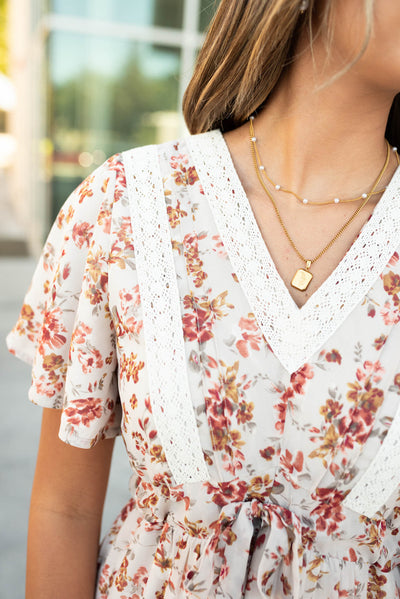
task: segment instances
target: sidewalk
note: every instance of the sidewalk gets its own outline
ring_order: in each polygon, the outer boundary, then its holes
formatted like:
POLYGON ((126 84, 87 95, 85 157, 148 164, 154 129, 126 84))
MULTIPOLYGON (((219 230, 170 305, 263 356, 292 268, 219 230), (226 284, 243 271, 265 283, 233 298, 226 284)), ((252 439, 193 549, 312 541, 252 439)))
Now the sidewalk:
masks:
MULTIPOLYGON (((35 266, 35 261, 30 258, 0 258, 0 396, 2 417, 0 421, 0 533, 1 537, 0 552, 0 599, 24 599, 24 591, 26 531, 30 492, 33 476, 40 429, 41 409, 28 401, 27 396, 30 380, 30 366, 9 354, 5 344, 5 336, 13 325, 16 319, 35 266)), ((129 497, 128 485, 130 472, 124 446, 120 438, 117 438, 115 447, 103 522, 103 535, 129 497)))

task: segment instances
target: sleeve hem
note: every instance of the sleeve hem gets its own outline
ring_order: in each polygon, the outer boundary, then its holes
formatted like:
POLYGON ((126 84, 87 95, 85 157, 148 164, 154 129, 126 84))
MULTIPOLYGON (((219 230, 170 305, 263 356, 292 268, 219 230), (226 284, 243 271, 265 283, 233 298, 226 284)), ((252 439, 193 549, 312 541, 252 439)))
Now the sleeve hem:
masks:
POLYGON ((114 430, 110 429, 104 432, 99 433, 96 437, 86 437, 78 435, 75 433, 71 434, 66 432, 64 428, 60 428, 58 435, 59 439, 65 443, 72 446, 83 449, 90 449, 96 445, 100 440, 107 439, 111 439, 116 437, 121 434, 121 430, 114 430))
POLYGON ((22 339, 12 331, 6 336, 6 344, 9 352, 13 355, 32 366, 34 359, 35 350, 31 351, 27 351, 26 344, 26 340, 22 339))

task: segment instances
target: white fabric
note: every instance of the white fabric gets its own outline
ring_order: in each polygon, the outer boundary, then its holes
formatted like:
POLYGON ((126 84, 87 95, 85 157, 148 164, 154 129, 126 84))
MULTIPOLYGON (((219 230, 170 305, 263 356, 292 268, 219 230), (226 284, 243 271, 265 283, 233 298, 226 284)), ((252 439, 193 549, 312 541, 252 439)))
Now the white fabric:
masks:
POLYGON ((395 491, 399 484, 400 460, 400 406, 394 418, 387 434, 379 450, 370 465, 356 485, 354 486, 343 502, 344 506, 368 517, 372 518, 376 513, 395 491))
POLYGON ((147 146, 124 152, 123 157, 131 209, 133 236, 140 293, 143 310, 143 323, 149 368, 151 405, 157 428, 169 466, 177 484, 207 480, 209 477, 204 459, 191 400, 187 373, 179 295, 174 264, 168 220, 158 159, 157 146, 147 146), (149 164, 153 165, 153 169, 149 171, 149 164))
POLYGON ((319 350, 325 342, 340 326, 370 288, 398 246, 400 235, 400 165, 396 171, 370 218, 361 230, 360 234, 336 269, 301 308, 296 305, 279 274, 265 244, 242 185, 235 169, 222 133, 218 130, 190 137, 187 141, 224 244, 239 280, 267 340, 276 356, 289 373, 295 372, 319 350))

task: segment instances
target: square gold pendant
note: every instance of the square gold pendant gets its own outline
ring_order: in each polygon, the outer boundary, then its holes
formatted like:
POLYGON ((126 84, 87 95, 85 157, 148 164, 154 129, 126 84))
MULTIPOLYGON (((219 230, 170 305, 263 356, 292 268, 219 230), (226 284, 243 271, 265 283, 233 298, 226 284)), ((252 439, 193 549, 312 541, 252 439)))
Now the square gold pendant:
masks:
POLYGON ((295 288, 301 291, 306 290, 313 277, 313 276, 310 272, 303 269, 298 269, 295 274, 290 284, 295 288))

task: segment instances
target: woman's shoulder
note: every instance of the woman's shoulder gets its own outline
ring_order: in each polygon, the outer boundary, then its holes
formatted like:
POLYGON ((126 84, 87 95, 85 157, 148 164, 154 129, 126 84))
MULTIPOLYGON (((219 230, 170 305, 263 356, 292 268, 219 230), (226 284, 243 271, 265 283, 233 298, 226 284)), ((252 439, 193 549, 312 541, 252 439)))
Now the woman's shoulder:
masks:
POLYGON ((115 200, 129 193, 130 184, 135 180, 135 187, 140 189, 143 185, 147 186, 149 178, 153 179, 157 175, 164 181, 171 176, 176 179, 178 170, 184 179, 190 178, 196 169, 198 160, 201 153, 212 154, 218 147, 218 138, 222 138, 220 130, 216 129, 205 133, 195 134, 184 134, 177 138, 161 142, 137 146, 122 150, 109 157, 92 175, 92 179, 86 180, 81 184, 85 187, 93 185, 95 178, 99 181, 101 186, 103 180, 114 177, 115 200))
POLYGON ((126 206, 130 186, 134 180, 137 190, 148 189, 148 184, 157 180, 164 182, 171 176, 179 186, 187 184, 192 185, 197 181, 196 171, 201 155, 212 153, 218 149, 218 143, 222 136, 219 128, 208 132, 193 135, 185 134, 175 139, 158 143, 136 146, 116 152, 108 158, 94 170, 75 188, 62 207, 56 219, 55 227, 61 228, 70 221, 82 220, 91 221, 101 218, 110 219, 114 207, 119 201, 126 206))
POLYGON ((128 159, 129 160, 146 163, 153 160, 155 155, 160 162, 166 162, 172 165, 184 155, 190 155, 193 146, 196 145, 196 147, 200 144, 207 148, 208 145, 208 151, 213 152, 213 147, 212 140, 222 136, 220 129, 215 129, 204 133, 192 134, 186 133, 176 138, 158 143, 148 144, 140 146, 133 146, 110 157, 105 164, 110 169, 122 170, 128 159))

